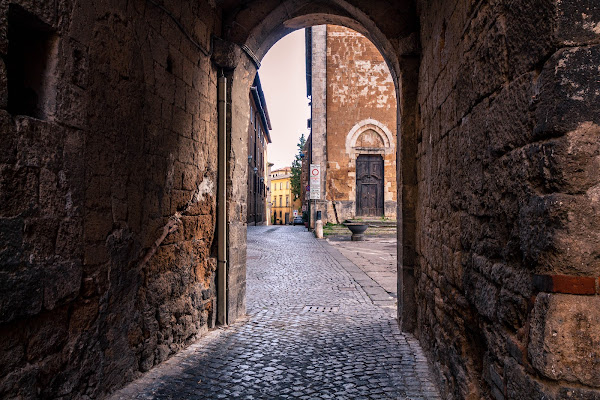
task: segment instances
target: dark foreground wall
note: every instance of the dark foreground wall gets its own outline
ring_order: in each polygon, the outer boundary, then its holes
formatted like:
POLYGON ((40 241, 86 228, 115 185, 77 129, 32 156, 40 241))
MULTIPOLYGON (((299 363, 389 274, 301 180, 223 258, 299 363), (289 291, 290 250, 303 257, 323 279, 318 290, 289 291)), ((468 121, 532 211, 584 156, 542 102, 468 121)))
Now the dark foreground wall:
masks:
POLYGON ((0 326, 0 398, 61 398, 96 397, 131 380, 196 338, 213 323, 215 304, 215 261, 211 254, 214 231, 216 180, 216 71, 194 42, 208 51, 212 32, 221 27, 215 9, 206 2, 168 1, 165 6, 191 36, 187 39, 167 13, 146 1, 22 1, 0 1, 0 326), (33 65, 45 65, 46 71, 26 71, 33 65))
POLYGON ((418 335, 435 363, 446 398, 545 399, 565 398, 600 399, 600 298, 597 294, 600 271, 600 78, 600 5, 595 1, 437 1, 420 1, 422 57, 419 82, 419 105, 418 170, 419 188, 417 230, 419 260, 417 272, 418 335))

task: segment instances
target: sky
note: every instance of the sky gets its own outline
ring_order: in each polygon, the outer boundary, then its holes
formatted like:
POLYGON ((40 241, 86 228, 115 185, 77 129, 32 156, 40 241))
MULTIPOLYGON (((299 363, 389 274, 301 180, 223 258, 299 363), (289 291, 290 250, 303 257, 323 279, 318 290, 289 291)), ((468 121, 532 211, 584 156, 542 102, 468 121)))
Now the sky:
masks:
POLYGON ((270 133, 272 142, 267 149, 267 160, 274 164, 273 170, 291 165, 297 150, 298 139, 303 132, 308 137, 307 120, 310 116, 310 109, 306 93, 304 28, 289 34, 277 42, 267 53, 261 62, 259 74, 266 101, 272 128, 270 133))

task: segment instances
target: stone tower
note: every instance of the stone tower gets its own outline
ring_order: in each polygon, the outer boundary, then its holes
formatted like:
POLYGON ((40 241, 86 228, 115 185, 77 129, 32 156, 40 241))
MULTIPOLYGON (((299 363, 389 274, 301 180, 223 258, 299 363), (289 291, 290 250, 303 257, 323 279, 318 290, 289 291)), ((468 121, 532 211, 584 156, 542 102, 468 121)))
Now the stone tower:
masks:
POLYGON ((321 25, 307 29, 307 85, 312 107, 310 163, 321 165, 322 182, 320 200, 313 200, 313 212, 320 210, 327 221, 338 223, 350 218, 361 217, 396 217, 396 98, 393 80, 385 61, 375 46, 366 37, 348 28, 332 25, 321 25))

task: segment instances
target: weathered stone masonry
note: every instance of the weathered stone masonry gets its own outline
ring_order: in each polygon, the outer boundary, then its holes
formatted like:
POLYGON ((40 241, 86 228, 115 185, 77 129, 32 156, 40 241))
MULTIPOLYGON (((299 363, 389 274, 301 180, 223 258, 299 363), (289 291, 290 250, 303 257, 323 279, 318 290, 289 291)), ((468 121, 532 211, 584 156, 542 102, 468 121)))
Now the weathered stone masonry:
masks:
POLYGON ((600 274, 598 215, 600 94, 600 9, 593 0, 452 0, 375 2, 358 0, 218 2, 144 1, 4 1, 0 3, 0 118, 2 129, 0 174, 0 397, 100 398, 187 344, 213 323, 215 304, 214 230, 217 162, 216 61, 228 78, 229 181, 228 186, 228 320, 245 313, 245 243, 248 92, 259 61, 273 43, 292 29, 321 24, 343 25, 362 33, 376 44, 389 65, 398 94, 399 313, 403 328, 414 331, 427 351, 445 398, 597 399, 600 391, 598 278, 600 274), (34 32, 38 60, 48 66, 41 81, 26 81, 36 89, 14 109, 11 72, 27 57, 9 44, 23 33, 14 22, 34 32), (211 55, 217 41, 225 51, 211 55))
MULTIPOLYGON (((147 1, 63 2, 4 1, 0 2, 0 85, 2 141, 0 159, 0 398, 59 398, 96 397, 131 380, 195 339, 214 320, 214 259, 211 255, 214 227, 216 176, 216 73, 208 55, 204 55, 164 11, 147 1), (29 32, 55 38, 44 80, 45 98, 39 100, 46 112, 31 117, 7 108, 19 93, 6 91, 15 75, 5 71, 20 56, 11 45, 25 22, 29 32)), ((210 36, 220 25, 216 10, 206 2, 171 2, 163 5, 201 47, 210 50, 210 36)))
POLYGON ((385 61, 375 46, 366 38, 356 32, 343 27, 328 25, 327 32, 327 166, 326 197, 328 201, 328 220, 342 222, 348 218, 356 217, 358 202, 358 191, 356 185, 357 159, 360 154, 380 154, 383 160, 383 186, 384 216, 396 219, 396 105, 395 86, 385 61))
POLYGON ((418 305, 418 335, 438 364, 442 383, 449 398, 574 398, 591 399, 600 397, 600 351, 597 324, 600 319, 600 301, 595 288, 582 291, 580 287, 600 276, 598 214, 600 131, 599 125, 600 9, 596 2, 577 1, 491 2, 419 2, 422 53, 419 73, 417 174, 418 180, 416 297, 418 305), (540 284, 554 280, 554 286, 540 284))

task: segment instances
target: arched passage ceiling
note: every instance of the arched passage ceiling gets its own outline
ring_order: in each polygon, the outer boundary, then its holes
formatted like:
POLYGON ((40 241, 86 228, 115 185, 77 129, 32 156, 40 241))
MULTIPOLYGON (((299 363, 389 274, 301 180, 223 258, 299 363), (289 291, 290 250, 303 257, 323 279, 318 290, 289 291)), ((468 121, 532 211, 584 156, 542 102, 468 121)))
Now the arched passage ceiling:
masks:
POLYGON ((346 26, 359 32, 367 37, 376 45, 387 60, 397 70, 396 60, 398 55, 414 53, 417 49, 418 21, 414 0, 323 0, 319 1, 301 0, 256 0, 250 1, 224 0, 219 3, 223 13, 223 38, 239 45, 245 45, 261 59, 271 46, 282 37, 293 30, 319 24, 333 24, 346 26))

